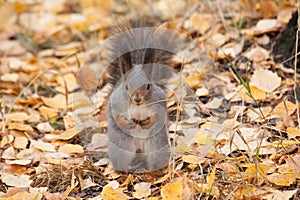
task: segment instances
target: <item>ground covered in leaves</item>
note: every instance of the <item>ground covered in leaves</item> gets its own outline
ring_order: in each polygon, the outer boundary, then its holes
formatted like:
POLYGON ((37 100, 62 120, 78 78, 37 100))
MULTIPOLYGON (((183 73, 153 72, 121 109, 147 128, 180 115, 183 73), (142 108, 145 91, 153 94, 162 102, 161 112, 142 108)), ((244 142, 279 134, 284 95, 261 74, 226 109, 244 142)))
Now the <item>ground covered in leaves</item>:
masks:
MULTIPOLYGON (((0 101, 1 105, 0 116, 0 198, 11 199, 162 199, 170 200, 187 199, 300 199, 300 167, 299 68, 295 60, 297 47, 297 4, 295 0, 218 0, 206 1, 160 0, 156 1, 78 0, 71 1, 63 0, 11 0, 0 2, 0 101), (147 172, 140 174, 117 173, 107 157, 107 121, 105 108, 109 89, 106 84, 105 69, 102 62, 105 58, 105 51, 100 50, 101 42, 110 37, 115 25, 121 20, 133 18, 139 15, 152 16, 158 25, 178 32, 186 38, 186 46, 179 54, 184 55, 185 59, 174 57, 172 67, 177 71, 193 101, 181 102, 170 94, 168 103, 169 117, 169 129, 174 155, 169 167, 159 172, 147 172)), ((179 86, 176 79, 171 85, 176 92, 179 86)))

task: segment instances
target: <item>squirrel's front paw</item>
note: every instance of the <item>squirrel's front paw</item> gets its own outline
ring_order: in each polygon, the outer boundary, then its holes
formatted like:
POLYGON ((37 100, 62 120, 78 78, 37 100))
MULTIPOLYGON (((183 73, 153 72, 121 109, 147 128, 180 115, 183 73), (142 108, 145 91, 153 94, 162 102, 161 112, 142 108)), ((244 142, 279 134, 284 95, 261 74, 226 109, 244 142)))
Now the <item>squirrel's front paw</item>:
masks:
POLYGON ((148 129, 153 125, 154 121, 149 117, 147 117, 147 118, 141 121, 140 120, 140 124, 142 128, 143 129, 148 129))
POLYGON ((125 116, 119 115, 117 117, 117 121, 123 128, 128 129, 134 129, 136 127, 136 123, 132 120, 129 120, 124 117, 125 116))

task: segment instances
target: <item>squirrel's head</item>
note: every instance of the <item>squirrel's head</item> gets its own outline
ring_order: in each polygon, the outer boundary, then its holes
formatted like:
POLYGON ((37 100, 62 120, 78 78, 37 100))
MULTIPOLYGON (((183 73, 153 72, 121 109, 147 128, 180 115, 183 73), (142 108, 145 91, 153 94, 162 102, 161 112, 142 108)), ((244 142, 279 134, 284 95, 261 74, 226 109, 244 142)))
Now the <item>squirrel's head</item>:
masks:
POLYGON ((153 87, 151 83, 148 83, 134 90, 132 89, 130 84, 126 83, 124 86, 125 92, 126 90, 128 95, 129 93, 130 97, 129 102, 130 103, 137 105, 140 105, 145 103, 149 98, 151 94, 152 87, 153 87))

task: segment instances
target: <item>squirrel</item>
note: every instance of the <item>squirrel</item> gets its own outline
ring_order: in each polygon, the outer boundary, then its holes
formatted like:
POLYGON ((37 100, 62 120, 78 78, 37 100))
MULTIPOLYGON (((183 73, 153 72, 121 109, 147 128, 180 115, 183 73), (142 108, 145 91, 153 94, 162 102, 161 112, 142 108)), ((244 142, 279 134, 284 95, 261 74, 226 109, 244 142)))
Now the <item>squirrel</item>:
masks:
POLYGON ((109 38, 109 55, 111 62, 108 67, 108 72, 109 82, 113 88, 108 98, 107 110, 108 120, 108 134, 109 138, 108 149, 108 155, 114 167, 117 171, 130 172, 135 172, 159 170, 169 165, 171 154, 171 147, 167 125, 167 96, 164 86, 164 81, 169 78, 168 66, 172 57, 176 48, 176 35, 167 29, 148 27, 148 24, 140 21, 134 21, 120 28, 120 32, 109 38))

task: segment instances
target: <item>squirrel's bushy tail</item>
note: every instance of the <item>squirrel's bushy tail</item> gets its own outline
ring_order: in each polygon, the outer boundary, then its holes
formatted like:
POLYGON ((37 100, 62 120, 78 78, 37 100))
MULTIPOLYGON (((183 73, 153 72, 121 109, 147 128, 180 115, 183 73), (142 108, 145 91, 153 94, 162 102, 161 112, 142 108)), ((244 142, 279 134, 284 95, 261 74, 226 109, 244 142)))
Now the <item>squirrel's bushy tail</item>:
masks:
POLYGON ((108 71, 109 77, 109 81, 113 86, 128 72, 136 65, 143 64, 141 65, 150 64, 159 64, 160 66, 165 65, 170 65, 170 60, 177 50, 179 42, 179 34, 176 32, 168 29, 155 27, 153 22, 142 19, 137 20, 131 20, 125 23, 118 27, 117 32, 112 37, 108 39, 109 49, 109 53, 110 63, 108 71))

